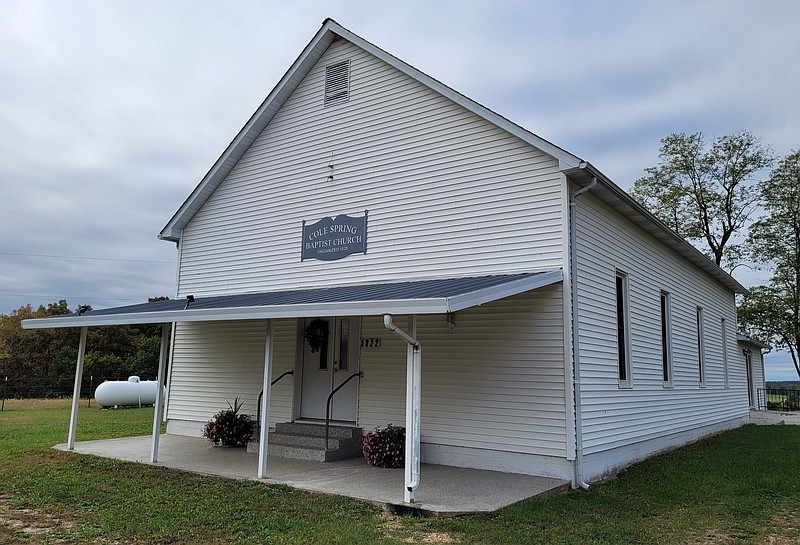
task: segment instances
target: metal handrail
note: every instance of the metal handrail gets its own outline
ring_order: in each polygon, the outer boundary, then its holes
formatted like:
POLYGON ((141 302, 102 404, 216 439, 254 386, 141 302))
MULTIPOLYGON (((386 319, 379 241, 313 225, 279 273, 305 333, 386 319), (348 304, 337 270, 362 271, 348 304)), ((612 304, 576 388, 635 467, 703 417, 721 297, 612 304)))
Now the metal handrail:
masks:
POLYGON ((345 380, 336 388, 331 392, 327 399, 326 406, 325 438, 325 450, 328 450, 329 440, 330 414, 331 408, 331 404, 333 396, 351 380, 357 377, 363 377, 364 375, 363 371, 351 374, 346 380, 345 380))
MULTIPOLYGON (((262 425, 261 420, 261 409, 263 394, 263 389, 259 395, 258 399, 257 420, 258 425, 260 431, 260 426, 262 425)), ((283 378, 288 375, 294 375, 294 369, 289 371, 285 372, 272 381, 271 380, 270 386, 273 386, 279 381, 283 378)))

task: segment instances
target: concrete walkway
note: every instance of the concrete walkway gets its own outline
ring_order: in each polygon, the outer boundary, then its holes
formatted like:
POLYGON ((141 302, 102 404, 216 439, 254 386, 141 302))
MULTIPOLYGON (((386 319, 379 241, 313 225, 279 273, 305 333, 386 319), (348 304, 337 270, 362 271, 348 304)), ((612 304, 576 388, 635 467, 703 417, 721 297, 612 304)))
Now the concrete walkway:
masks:
MULTIPOLYGON (((422 464, 420 485, 416 492, 416 502, 410 505, 403 502, 404 475, 402 469, 383 469, 368 465, 362 458, 326 463, 287 459, 272 456, 268 460, 268 478, 260 482, 285 484, 303 490, 346 496, 379 504, 394 512, 416 512, 432 515, 453 515, 477 512, 491 512, 529 498, 556 493, 568 489, 569 483, 558 479, 428 464, 422 464)), ((156 465, 199 473, 238 479, 257 480, 257 455, 249 454, 243 449, 212 447, 205 439, 163 434, 160 440, 159 461, 156 465)), ((74 452, 149 464, 151 436, 77 442, 74 452)), ((53 447, 60 450, 66 450, 66 443, 53 447)))
POLYGON ((767 410, 751 410, 749 422, 752 424, 761 425, 800 425, 800 412, 786 412, 767 410))

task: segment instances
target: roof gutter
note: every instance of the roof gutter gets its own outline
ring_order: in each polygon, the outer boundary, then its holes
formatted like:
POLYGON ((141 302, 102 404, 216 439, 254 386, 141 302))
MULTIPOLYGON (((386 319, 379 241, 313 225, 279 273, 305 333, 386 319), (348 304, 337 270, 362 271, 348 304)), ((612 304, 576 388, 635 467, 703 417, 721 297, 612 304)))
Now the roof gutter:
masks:
POLYGON ((745 294, 750 293, 747 289, 729 274, 718 266, 699 250, 665 224, 626 192, 614 183, 593 165, 583 160, 577 167, 563 171, 567 176, 574 175, 596 179, 598 183, 598 191, 597 196, 607 204, 624 215, 628 212, 641 216, 646 226, 652 226, 654 231, 642 225, 642 221, 632 220, 651 235, 672 248, 676 252, 707 273, 716 280, 724 285, 734 293, 745 294))

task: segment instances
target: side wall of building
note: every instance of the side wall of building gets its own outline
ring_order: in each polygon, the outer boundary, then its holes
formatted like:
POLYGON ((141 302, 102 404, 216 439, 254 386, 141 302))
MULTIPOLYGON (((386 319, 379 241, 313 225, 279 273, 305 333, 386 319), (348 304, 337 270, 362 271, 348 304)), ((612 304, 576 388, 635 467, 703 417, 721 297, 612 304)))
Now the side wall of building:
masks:
POLYGON ((647 455, 694 440, 704 435, 744 423, 748 414, 746 370, 737 354, 735 301, 733 293, 588 193, 579 198, 577 208, 578 304, 582 425, 586 478, 598 478, 647 455), (618 374, 617 273, 624 275, 627 286, 627 333, 629 345, 630 385, 621 385, 618 374), (664 383, 662 361, 661 294, 668 293, 670 363, 671 383, 664 383), (697 308, 702 308, 702 348, 698 348, 697 308), (705 381, 700 378, 699 352, 703 354, 705 381))

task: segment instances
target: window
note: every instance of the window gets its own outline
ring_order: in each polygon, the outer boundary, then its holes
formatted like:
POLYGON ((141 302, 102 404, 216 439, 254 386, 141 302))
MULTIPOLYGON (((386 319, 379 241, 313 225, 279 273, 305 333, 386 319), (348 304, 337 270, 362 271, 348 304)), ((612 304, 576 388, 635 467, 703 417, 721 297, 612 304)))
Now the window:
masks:
POLYGON ((728 358, 727 335, 727 331, 726 322, 725 318, 721 318, 721 329, 722 351, 723 364, 724 380, 724 384, 725 388, 729 388, 729 371, 728 358))
POLYGON ((662 370, 663 386, 668 387, 673 386, 672 371, 671 321, 670 319, 670 293, 662 291, 660 295, 661 333, 662 363, 662 370))
POLYGON ((350 319, 341 319, 339 327, 339 337, 338 341, 339 345, 339 370, 348 370, 349 360, 349 353, 350 319))
POLYGON ((630 361, 630 350, 628 306, 628 278, 626 274, 617 271, 616 278, 616 311, 618 370, 619 385, 622 387, 628 387, 632 386, 631 368, 630 361))
POLYGON ((326 67, 324 98, 324 106, 345 102, 349 99, 350 61, 346 60, 326 67))
POLYGON ((696 321, 697 343, 697 357, 698 367, 699 383, 700 387, 705 387, 705 369, 704 346, 703 315, 703 309, 700 307, 696 307, 696 321))

